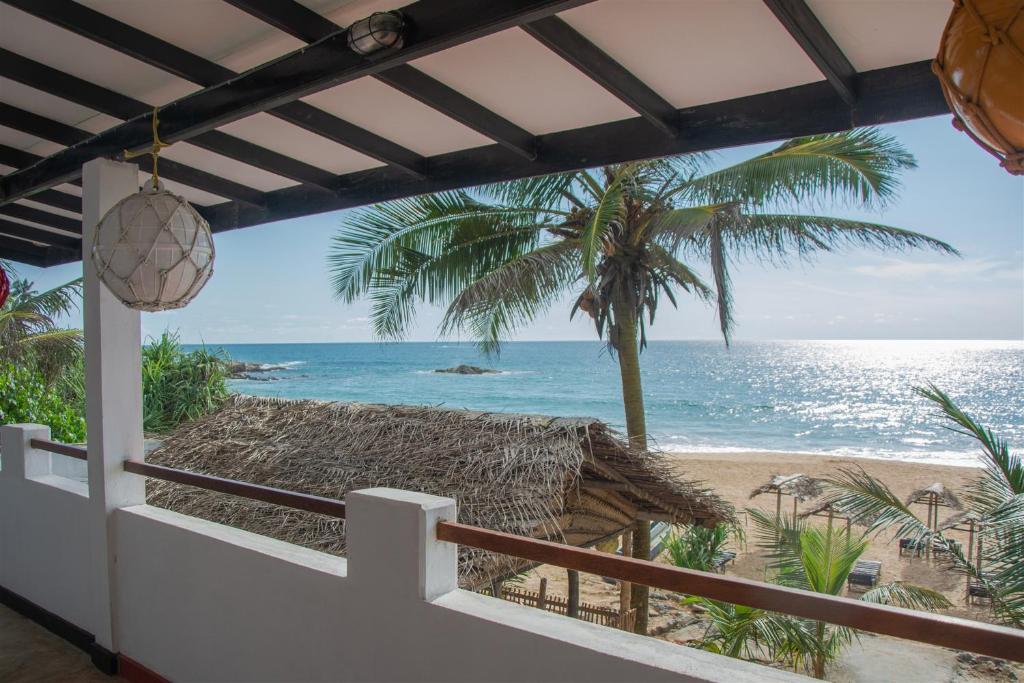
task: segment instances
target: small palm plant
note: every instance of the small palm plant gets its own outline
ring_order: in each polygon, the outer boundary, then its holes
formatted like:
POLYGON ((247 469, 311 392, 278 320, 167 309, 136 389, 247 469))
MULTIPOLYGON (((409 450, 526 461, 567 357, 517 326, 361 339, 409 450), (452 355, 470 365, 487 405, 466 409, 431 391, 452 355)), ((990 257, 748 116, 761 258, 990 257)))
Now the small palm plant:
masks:
MULTIPOLYGON (((785 616, 751 608, 733 606, 700 598, 692 598, 689 602, 703 605, 711 616, 709 629, 700 643, 700 647, 735 656, 761 655, 776 661, 785 662, 796 670, 803 669, 817 678, 824 678, 826 668, 856 636, 855 630, 818 621, 785 616)), ((759 545, 769 559, 769 578, 780 585, 831 595, 842 594, 848 576, 869 545, 866 536, 809 525, 805 521, 786 516, 774 516, 759 510, 748 510, 754 522, 759 545)), ((950 604, 941 593, 903 582, 893 582, 872 588, 860 596, 862 601, 919 609, 949 608, 950 604)))
POLYGON ((31 282, 22 279, 12 282, 9 298, 0 310, 0 363, 28 364, 38 369, 48 383, 56 378, 81 353, 82 335, 79 329, 66 329, 59 326, 59 319, 76 309, 81 297, 81 278, 41 293, 34 290, 31 282))
MULTIPOLYGON (((648 443, 639 358, 660 305, 684 293, 716 304, 721 331, 728 343, 733 325, 729 260, 748 257, 779 266, 789 258, 856 245, 884 249, 928 248, 955 254, 950 245, 915 232, 869 222, 799 212, 806 205, 833 201, 859 206, 883 206, 897 195, 900 173, 915 166, 914 158, 893 139, 872 128, 793 139, 753 158, 725 168, 711 169, 707 155, 697 154, 583 170, 392 201, 353 214, 335 238, 328 260, 336 295, 347 303, 369 295, 373 330, 382 339, 401 339, 408 331, 420 302, 447 306, 440 333, 468 332, 491 352, 515 330, 529 324, 567 296, 573 301, 570 317, 581 311, 593 320, 598 337, 606 340, 618 359, 627 435, 633 448, 646 449, 648 443), (712 283, 708 285, 695 269, 700 265, 710 272, 712 283)), ((633 530, 632 556, 646 558, 650 549, 650 524, 641 522, 633 530)), ((638 607, 637 632, 647 632, 647 588, 634 584, 633 604, 638 607)))
POLYGON ((743 541, 743 529, 727 523, 721 523, 710 529, 698 526, 689 526, 671 534, 665 544, 669 559, 674 566, 703 571, 712 571, 715 567, 715 560, 725 549, 731 540, 743 541))
POLYGON ((1007 442, 979 424, 944 392, 934 385, 915 389, 920 396, 936 404, 953 431, 973 439, 980 444, 984 473, 968 485, 962 496, 967 502, 967 511, 975 518, 980 551, 979 563, 970 561, 961 546, 940 531, 933 530, 923 521, 883 483, 859 469, 845 469, 828 483, 830 500, 848 510, 850 514, 869 523, 869 532, 895 531, 895 538, 914 538, 916 547, 932 546, 942 549, 954 569, 978 584, 990 599, 996 617, 1008 625, 1024 629, 1024 465, 1020 453, 1012 453, 1007 442))

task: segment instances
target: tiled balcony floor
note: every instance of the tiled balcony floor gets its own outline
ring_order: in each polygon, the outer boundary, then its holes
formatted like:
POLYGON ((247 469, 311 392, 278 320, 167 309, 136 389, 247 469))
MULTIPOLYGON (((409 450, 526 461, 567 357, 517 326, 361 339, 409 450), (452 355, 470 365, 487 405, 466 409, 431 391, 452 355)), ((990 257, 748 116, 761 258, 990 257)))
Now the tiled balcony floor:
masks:
POLYGON ((7 683, 124 683, 122 678, 107 676, 95 669, 87 655, 62 639, 4 606, 0 605, 0 681, 7 683))

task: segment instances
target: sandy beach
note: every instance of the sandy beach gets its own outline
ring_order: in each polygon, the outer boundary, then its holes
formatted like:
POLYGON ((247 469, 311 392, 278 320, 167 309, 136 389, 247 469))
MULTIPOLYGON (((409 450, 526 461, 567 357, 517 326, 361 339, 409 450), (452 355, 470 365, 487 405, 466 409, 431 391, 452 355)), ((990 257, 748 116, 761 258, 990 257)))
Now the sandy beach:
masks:
MULTIPOLYGON (((776 474, 802 473, 819 477, 830 476, 843 467, 860 467, 886 483, 900 498, 938 481, 957 492, 968 482, 981 474, 982 469, 873 459, 764 452, 671 454, 682 477, 703 482, 735 506, 747 532, 747 544, 733 543, 731 549, 739 553, 735 563, 727 568, 726 574, 758 580, 765 579, 765 563, 757 554, 753 525, 745 523, 744 508, 759 507, 774 513, 775 495, 764 495, 749 500, 750 492, 776 474)), ((978 677, 958 663, 954 651, 888 638, 867 635, 850 647, 828 676, 832 681, 923 680, 933 681, 1000 680, 978 677)), ((930 559, 899 555, 898 545, 883 535, 872 542, 862 558, 882 562, 881 582, 908 581, 940 591, 955 605, 945 614, 984 621, 990 620, 986 607, 966 606, 963 578, 930 559)), ((703 628, 688 609, 679 607, 676 595, 652 590, 652 630, 662 638, 682 643, 701 635, 703 628)), ((618 588, 596 576, 581 575, 581 598, 584 602, 611 607, 618 607, 618 588)), ((565 570, 542 566, 528 575, 523 588, 536 589, 542 576, 548 579, 548 591, 564 596, 567 590, 565 570)), ((944 507, 939 514, 940 521, 955 513, 944 507)), ((792 510, 791 498, 783 498, 783 510, 792 510)), ((811 508, 813 501, 799 506, 800 510, 811 508)), ((966 543, 966 533, 962 539, 955 533, 951 536, 966 543)), ((854 598, 858 593, 843 593, 854 598)))

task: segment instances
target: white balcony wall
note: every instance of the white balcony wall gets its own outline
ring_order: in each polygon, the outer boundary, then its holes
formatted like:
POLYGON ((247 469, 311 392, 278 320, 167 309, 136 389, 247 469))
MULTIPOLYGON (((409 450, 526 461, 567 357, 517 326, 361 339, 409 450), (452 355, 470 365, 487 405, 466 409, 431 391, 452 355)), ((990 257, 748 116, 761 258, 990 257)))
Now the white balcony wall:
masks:
POLYGON ((115 509, 109 519, 115 571, 109 607, 96 606, 89 571, 96 515, 89 515, 89 494, 83 483, 51 474, 51 455, 27 447, 29 437, 47 438, 48 430, 36 426, 4 426, 0 488, 0 586, 85 629, 102 628, 110 616, 119 653, 172 681, 587 681, 728 681, 733 683, 804 680, 797 676, 467 592, 456 588, 456 546, 433 538, 437 520, 455 518, 455 501, 385 488, 353 492, 347 496, 349 560, 146 505, 132 505, 115 509))
POLYGON ((40 425, 3 426, 3 462, 0 474, 0 586, 89 632, 95 628, 90 587, 92 580, 88 517, 88 492, 85 483, 54 474, 53 463, 67 458, 32 449, 27 445, 30 438, 49 439, 50 429, 40 425))

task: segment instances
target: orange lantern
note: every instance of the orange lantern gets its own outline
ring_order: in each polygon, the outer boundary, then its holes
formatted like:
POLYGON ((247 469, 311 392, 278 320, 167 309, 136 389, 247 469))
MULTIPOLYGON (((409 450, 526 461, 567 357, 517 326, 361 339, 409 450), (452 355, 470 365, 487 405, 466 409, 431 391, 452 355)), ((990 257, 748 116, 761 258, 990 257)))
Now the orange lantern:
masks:
POLYGON ((1012 174, 1024 176, 1024 0, 954 0, 954 7, 946 25, 932 69, 939 78, 946 99, 954 115, 953 125, 965 132, 977 143, 1000 160, 1003 167, 1012 174))

